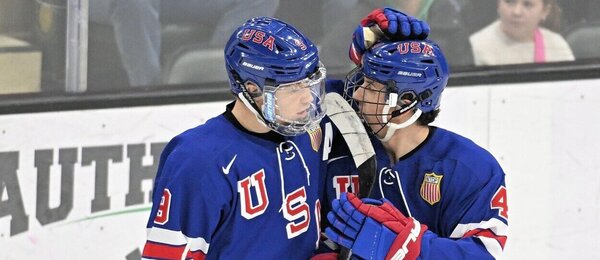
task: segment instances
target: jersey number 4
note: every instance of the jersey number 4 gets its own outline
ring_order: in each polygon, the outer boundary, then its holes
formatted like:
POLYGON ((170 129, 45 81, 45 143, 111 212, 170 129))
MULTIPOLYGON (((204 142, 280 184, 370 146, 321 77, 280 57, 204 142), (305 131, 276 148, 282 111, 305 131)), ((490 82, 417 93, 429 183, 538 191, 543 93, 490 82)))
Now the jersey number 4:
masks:
POLYGON ((499 211, 499 215, 505 219, 508 219, 508 214, 507 195, 506 188, 502 185, 496 192, 490 203, 490 207, 493 209, 498 209, 499 211))

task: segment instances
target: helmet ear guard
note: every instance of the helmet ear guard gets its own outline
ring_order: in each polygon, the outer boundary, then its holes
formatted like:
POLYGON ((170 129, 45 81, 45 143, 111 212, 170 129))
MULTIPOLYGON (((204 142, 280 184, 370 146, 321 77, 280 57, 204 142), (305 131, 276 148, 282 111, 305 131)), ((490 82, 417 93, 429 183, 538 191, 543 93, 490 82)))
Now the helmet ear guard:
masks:
POLYGON ((412 91, 401 93, 400 94, 396 86, 396 82, 392 80, 388 80, 385 85, 386 85, 387 101, 387 106, 393 109, 399 107, 399 109, 396 109, 391 112, 391 119, 405 113, 411 110, 416 106, 419 101, 418 96, 412 91), (410 103, 403 103, 403 100, 410 100, 410 103), (400 98, 399 95, 403 95, 400 98))

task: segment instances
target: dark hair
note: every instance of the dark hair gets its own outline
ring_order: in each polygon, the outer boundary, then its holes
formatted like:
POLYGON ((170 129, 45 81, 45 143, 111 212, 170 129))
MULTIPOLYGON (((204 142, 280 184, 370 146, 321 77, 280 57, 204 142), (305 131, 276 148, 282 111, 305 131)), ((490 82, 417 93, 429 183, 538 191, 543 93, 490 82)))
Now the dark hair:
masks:
POLYGON ((550 8, 550 10, 545 20, 543 22, 542 20, 542 25, 547 28, 556 32, 560 32, 561 28, 562 20, 561 22, 562 16, 562 10, 558 4, 557 0, 543 0, 544 7, 546 7, 550 8))
POLYGON ((428 125, 433 122, 438 115, 440 111, 439 107, 438 109, 433 110, 426 113, 421 114, 417 121, 420 125, 428 125))

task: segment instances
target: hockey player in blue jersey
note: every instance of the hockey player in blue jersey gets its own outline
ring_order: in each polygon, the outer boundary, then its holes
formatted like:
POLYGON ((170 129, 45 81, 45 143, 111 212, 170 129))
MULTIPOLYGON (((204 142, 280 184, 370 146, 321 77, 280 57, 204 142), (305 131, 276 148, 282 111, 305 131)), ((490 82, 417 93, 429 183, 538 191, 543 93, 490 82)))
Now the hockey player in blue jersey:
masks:
POLYGON ((501 256, 507 238, 508 220, 507 196, 504 172, 491 154, 468 139, 444 129, 429 125, 439 113, 440 98, 449 78, 448 66, 441 49, 432 40, 416 41, 385 41, 377 43, 361 56, 349 56, 358 63, 358 67, 347 76, 345 92, 373 133, 373 143, 376 151, 379 171, 370 198, 360 200, 351 193, 343 193, 340 199, 334 201, 332 210, 327 217, 332 226, 326 229, 327 236, 334 241, 350 249, 355 257, 373 259, 493 259, 501 256))
MULTIPOLYGON (((228 105, 224 113, 195 128, 188 130, 172 139, 162 153, 153 191, 153 205, 147 226, 148 234, 142 257, 148 259, 309 259, 319 245, 321 204, 329 204, 328 194, 335 194, 333 187, 325 188, 327 164, 330 154, 336 145, 335 128, 327 118, 321 104, 323 99, 326 71, 320 62, 316 46, 288 23, 272 18, 260 17, 248 21, 235 31, 225 47, 225 61, 232 92, 237 99, 228 105)), ((419 21, 404 19, 408 33, 397 28, 396 32, 409 36, 419 21)), ((396 19, 394 25, 402 23, 396 19)), ((386 20, 381 18, 375 22, 386 20)))

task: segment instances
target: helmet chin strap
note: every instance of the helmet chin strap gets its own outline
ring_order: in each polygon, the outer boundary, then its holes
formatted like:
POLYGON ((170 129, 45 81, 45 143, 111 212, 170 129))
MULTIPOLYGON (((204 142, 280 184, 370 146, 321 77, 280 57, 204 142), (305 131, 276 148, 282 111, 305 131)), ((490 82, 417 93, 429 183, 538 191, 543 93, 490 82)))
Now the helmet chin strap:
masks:
POLYGON ((238 95, 240 99, 249 110, 256 116, 257 120, 258 121, 264 126, 268 128, 272 128, 271 127, 267 125, 264 118, 260 112, 256 110, 259 108, 255 105, 257 104, 255 102, 254 105, 249 102, 243 92, 238 93, 238 95))
POLYGON ((422 112, 419 108, 415 109, 415 113, 406 121, 402 123, 399 124, 388 122, 387 118, 390 108, 391 107, 387 105, 383 107, 382 120, 385 123, 388 128, 386 133, 384 137, 382 138, 377 137, 380 141, 385 142, 389 141, 395 132, 396 130, 400 129, 405 128, 417 121, 420 116, 421 116, 422 112))

